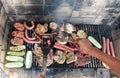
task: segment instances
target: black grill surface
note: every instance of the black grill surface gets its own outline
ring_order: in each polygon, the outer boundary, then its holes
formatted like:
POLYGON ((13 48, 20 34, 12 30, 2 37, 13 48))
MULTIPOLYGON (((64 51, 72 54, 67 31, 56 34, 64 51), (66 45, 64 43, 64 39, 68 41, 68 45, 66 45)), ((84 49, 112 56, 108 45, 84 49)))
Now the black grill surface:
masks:
MULTIPOLYGON (((102 36, 104 36, 110 39, 111 41, 112 39, 110 28, 109 26, 99 25, 93 25, 83 24, 79 24, 77 25, 73 24, 76 28, 77 30, 81 29, 85 31, 86 32, 88 36, 93 36, 99 43, 100 41, 101 46, 102 44, 102 36)), ((92 59, 91 63, 88 64, 80 67, 77 67, 73 64, 75 63, 69 64, 60 64, 62 65, 55 63, 57 62, 53 62, 53 64, 47 68, 104 68, 104 66, 103 66, 101 61, 96 58, 92 57, 91 56, 91 61, 92 59)), ((10 43, 10 39, 12 38, 11 33, 14 29, 13 25, 12 27, 13 23, 12 22, 8 22, 10 33, 8 36, 8 40, 9 44, 8 46, 12 45, 10 43)), ((32 68, 36 69, 40 69, 40 67, 39 67, 37 62, 36 61, 35 56, 33 56, 33 63, 32 68)), ((33 50, 34 44, 25 43, 26 47, 26 51, 31 50, 33 50)), ((29 36, 32 36, 32 34, 30 34, 34 32, 34 30, 31 31, 29 31, 29 36)))

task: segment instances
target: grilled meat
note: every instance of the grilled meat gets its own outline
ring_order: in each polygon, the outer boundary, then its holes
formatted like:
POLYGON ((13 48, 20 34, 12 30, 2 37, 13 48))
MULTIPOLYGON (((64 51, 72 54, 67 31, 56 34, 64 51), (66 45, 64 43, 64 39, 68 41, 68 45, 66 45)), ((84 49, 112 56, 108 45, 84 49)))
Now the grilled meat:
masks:
POLYGON ((75 61, 75 66, 77 66, 77 67, 85 65, 91 63, 91 59, 89 55, 84 55, 86 56, 82 57, 77 56, 77 61, 75 61))
POLYGON ((41 47, 40 47, 36 44, 34 45, 33 54, 34 54, 38 57, 43 57, 43 53, 41 47))
MULTIPOLYGON (((33 54, 35 54, 37 62, 38 62, 39 66, 42 66, 43 60, 43 52, 41 48, 42 47, 40 47, 36 44, 35 44, 33 52, 33 54)), ((47 66, 50 66, 53 62, 53 58, 52 60, 53 56, 52 54, 53 54, 51 50, 50 51, 50 52, 47 56, 47 66)))
POLYGON ((40 35, 43 34, 48 31, 47 24, 44 25, 46 26, 39 24, 38 23, 35 29, 35 32, 40 35))
MULTIPOLYGON (((45 66, 49 66, 54 62, 52 61, 54 60, 50 59, 50 55, 48 53, 47 58, 47 65, 45 66)), ((43 61, 43 57, 36 57, 36 59, 40 67, 42 66, 43 61)))
POLYGON ((49 27, 54 31, 56 31, 56 30, 58 26, 59 25, 54 22, 51 22, 49 27))
POLYGON ((24 37, 24 32, 22 31, 13 31, 12 34, 12 36, 22 38, 24 37))
POLYGON ((59 64, 63 64, 65 62, 66 58, 65 53, 66 55, 66 53, 60 50, 57 50, 54 56, 54 60, 59 64))
POLYGON ((24 43, 23 39, 21 38, 15 37, 11 39, 11 44, 16 45, 23 45, 24 43))
POLYGON ((18 22, 16 22, 16 24, 15 22, 13 26, 14 26, 17 30, 22 31, 25 29, 24 25, 18 22))
POLYGON ((77 34, 73 33, 71 35, 73 40, 77 40, 79 37, 78 38, 77 34))
POLYGON ((77 33, 78 37, 81 38, 86 38, 87 36, 87 35, 84 30, 78 30, 77 33))
POLYGON ((67 23, 65 27, 65 32, 70 33, 71 33, 76 30, 74 26, 72 24, 68 23, 67 23))
POLYGON ((75 52, 69 52, 68 54, 67 52, 66 59, 66 63, 69 64, 74 62, 77 61, 77 56, 73 53, 75 52))

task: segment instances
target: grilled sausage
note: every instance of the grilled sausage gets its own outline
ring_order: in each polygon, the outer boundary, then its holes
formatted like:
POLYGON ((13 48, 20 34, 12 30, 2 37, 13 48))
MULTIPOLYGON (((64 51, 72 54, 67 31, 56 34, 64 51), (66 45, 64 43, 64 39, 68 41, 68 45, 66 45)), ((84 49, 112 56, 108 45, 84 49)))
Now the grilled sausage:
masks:
POLYGON ((110 41, 107 37, 106 42, 107 46, 106 44, 107 47, 107 54, 110 55, 110 48, 109 47, 110 41))
POLYGON ((29 30, 32 30, 35 26, 34 22, 32 20, 31 22, 32 26, 28 27, 30 26, 27 26, 26 22, 24 22, 24 27, 29 30))
POLYGON ((105 37, 102 37, 103 47, 102 49, 105 54, 106 52, 106 42, 105 37))
POLYGON ((74 50, 74 48, 72 48, 63 44, 58 43, 56 42, 54 46, 54 48, 55 48, 69 52, 73 52, 74 50))
POLYGON ((28 43, 34 44, 38 44, 41 43, 41 40, 37 41, 33 41, 29 40, 24 37, 23 40, 28 43))
POLYGON ((57 45, 66 49, 67 50, 74 51, 74 48, 69 47, 69 46, 62 44, 56 42, 55 45, 57 45))
POLYGON ((113 57, 115 57, 115 52, 113 47, 113 43, 114 42, 110 41, 110 50, 113 57))
POLYGON ((29 40, 35 40, 37 38, 34 36, 30 38, 28 35, 28 31, 29 30, 25 29, 25 37, 29 40))

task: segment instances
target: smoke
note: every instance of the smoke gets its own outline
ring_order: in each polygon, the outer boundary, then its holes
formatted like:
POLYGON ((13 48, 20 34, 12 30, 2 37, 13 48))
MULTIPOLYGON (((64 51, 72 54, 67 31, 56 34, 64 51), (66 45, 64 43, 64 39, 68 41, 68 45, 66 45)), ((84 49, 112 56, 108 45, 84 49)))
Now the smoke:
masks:
POLYGON ((69 18, 70 20, 70 17, 72 13, 72 7, 66 2, 63 3, 59 6, 53 11, 54 16, 58 23, 63 23, 67 21, 69 18))

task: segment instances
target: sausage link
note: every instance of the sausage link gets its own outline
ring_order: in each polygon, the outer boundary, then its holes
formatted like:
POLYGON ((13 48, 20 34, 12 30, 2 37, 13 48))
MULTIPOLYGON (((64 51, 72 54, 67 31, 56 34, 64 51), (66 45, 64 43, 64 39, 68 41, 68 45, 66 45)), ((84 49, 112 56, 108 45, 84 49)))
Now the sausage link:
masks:
POLYGON ((105 37, 102 37, 103 47, 102 49, 105 54, 106 52, 106 42, 105 37))
POLYGON ((31 41, 27 39, 24 37, 23 40, 28 43, 34 44, 38 44, 41 43, 41 40, 37 41, 31 41))
POLYGON ((115 52, 113 47, 113 43, 114 42, 110 41, 110 48, 112 56, 115 57, 115 52))
POLYGON ((107 54, 110 55, 110 48, 109 47, 110 41, 107 37, 106 42, 107 46, 106 44, 107 50, 107 54))

